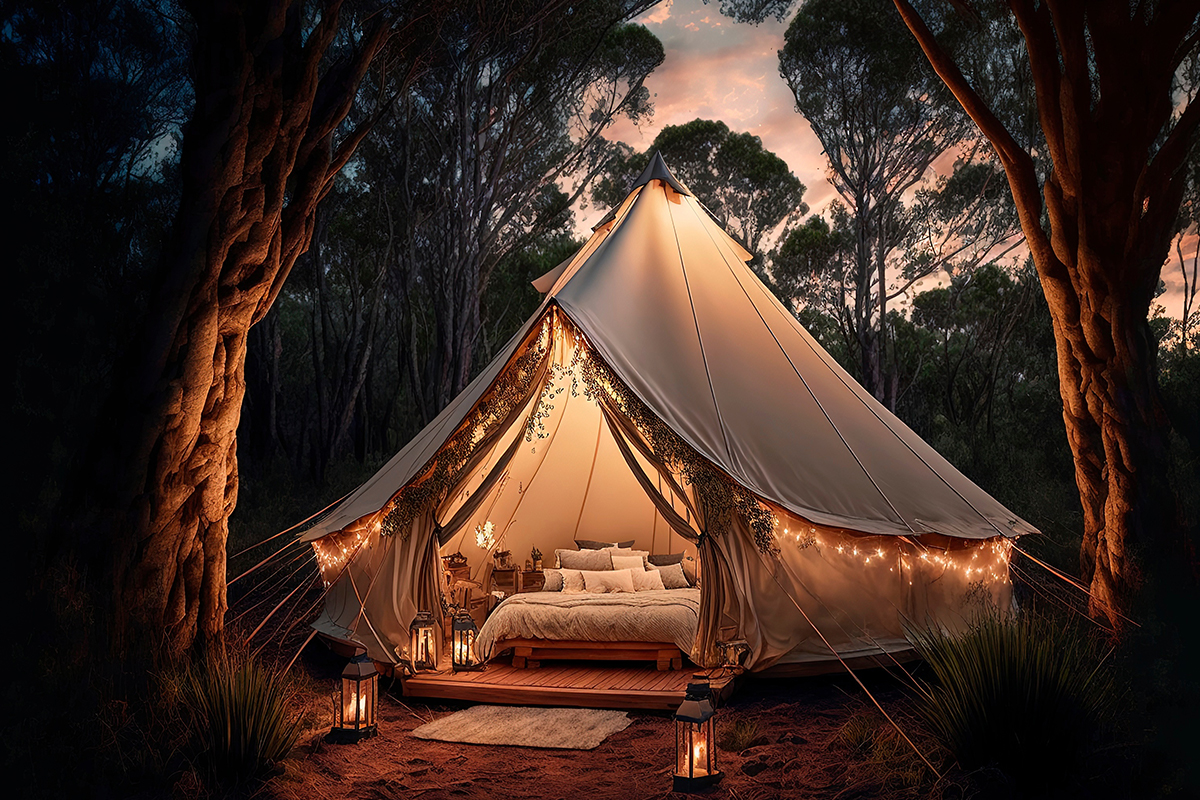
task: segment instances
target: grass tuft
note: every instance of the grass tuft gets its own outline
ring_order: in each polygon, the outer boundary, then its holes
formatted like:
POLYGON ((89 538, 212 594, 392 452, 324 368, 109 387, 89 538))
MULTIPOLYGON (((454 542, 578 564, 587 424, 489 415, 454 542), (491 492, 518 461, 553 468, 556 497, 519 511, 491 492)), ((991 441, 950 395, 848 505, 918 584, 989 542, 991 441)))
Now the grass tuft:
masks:
POLYGON ((267 669, 251 658, 238 663, 225 658, 212 658, 187 670, 178 684, 179 699, 189 725, 192 756, 197 767, 214 784, 228 786, 243 784, 269 776, 288 754, 300 735, 302 723, 291 713, 295 691, 285 676, 267 669))
POLYGON ((963 768, 970 770, 994 764, 1021 784, 1055 782, 1069 775, 1090 743, 1113 719, 1117 694, 1114 677, 1092 639, 1077 627, 1065 627, 1043 617, 1027 615, 1014 620, 991 614, 977 619, 964 634, 951 636, 938 631, 909 631, 909 636, 919 654, 933 671, 934 681, 921 684, 916 709, 932 732, 963 768))
POLYGON ((717 743, 720 748, 728 752, 741 752, 753 746, 764 744, 768 742, 761 726, 757 721, 749 719, 739 719, 721 727, 717 743))

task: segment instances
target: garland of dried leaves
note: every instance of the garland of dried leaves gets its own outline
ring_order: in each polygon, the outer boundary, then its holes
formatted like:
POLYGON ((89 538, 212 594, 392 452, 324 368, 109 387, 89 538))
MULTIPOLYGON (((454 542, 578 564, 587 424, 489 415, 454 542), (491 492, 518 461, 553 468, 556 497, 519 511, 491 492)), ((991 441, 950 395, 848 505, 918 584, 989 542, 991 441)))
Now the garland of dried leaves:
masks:
POLYGON ((575 350, 569 366, 553 363, 534 409, 525 423, 525 441, 548 437, 545 425, 555 407, 552 402, 568 388, 563 379, 569 375, 571 396, 582 394, 592 402, 604 402, 632 421, 655 456, 686 483, 694 486, 703 503, 709 531, 722 531, 730 529, 735 512, 745 519, 759 549, 766 554, 777 552, 774 514, 752 494, 711 464, 657 416, 589 348, 582 334, 554 306, 543 319, 537 339, 498 377, 492 388, 479 402, 469 424, 464 424, 420 471, 427 477, 402 489, 389 501, 381 523, 381 534, 408 536, 409 524, 422 509, 456 483, 475 447, 489 427, 507 418, 529 393, 530 386, 542 363, 553 347, 553 336, 560 330, 572 336, 575 350))
MULTIPOLYGON (((382 535, 400 534, 402 541, 407 539, 411 528, 410 523, 423 508, 443 496, 446 490, 455 485, 479 442, 491 426, 506 419, 526 398, 542 363, 548 356, 552 342, 552 324, 551 315, 543 318, 538 336, 497 378, 490 390, 479 400, 472 415, 429 460, 417 474, 426 476, 402 488, 384 508, 380 529, 382 535)), ((539 399, 538 408, 527 423, 527 440, 531 435, 530 431, 540 427, 544 431, 544 421, 549 412, 538 415, 546 397, 548 382, 539 399), (534 417, 540 421, 535 427, 534 417)))

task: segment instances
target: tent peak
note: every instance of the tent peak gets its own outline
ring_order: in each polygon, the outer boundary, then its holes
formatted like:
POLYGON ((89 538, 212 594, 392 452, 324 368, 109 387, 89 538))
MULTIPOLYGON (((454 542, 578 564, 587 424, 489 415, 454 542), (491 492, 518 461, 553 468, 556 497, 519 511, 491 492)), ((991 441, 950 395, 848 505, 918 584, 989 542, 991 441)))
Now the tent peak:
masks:
MULTIPOLYGON (((662 180, 679 194, 687 196, 695 196, 688 188, 673 175, 659 151, 655 151, 647 165, 637 179, 629 188, 630 193, 654 180, 662 180)), ((593 232, 598 230, 615 218, 622 204, 618 203, 597 223, 592 228, 593 232)))
POLYGON ((652 180, 662 180, 672 187, 675 191, 681 194, 691 196, 692 194, 673 174, 662 157, 660 151, 655 151, 646 167, 634 184, 630 187, 630 191, 647 184, 652 180))

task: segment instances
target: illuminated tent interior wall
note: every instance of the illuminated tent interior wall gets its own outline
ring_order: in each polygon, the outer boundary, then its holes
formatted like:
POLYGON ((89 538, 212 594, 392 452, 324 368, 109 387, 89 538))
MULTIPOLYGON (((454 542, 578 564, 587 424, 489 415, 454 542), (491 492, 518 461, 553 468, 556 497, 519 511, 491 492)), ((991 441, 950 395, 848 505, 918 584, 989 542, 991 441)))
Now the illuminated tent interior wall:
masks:
POLYGON ((634 188, 573 257, 534 283, 546 296, 535 314, 477 379, 382 469, 303 536, 314 547, 327 591, 317 631, 362 643, 375 660, 396 663, 417 610, 440 611, 440 555, 461 551, 481 582, 493 559, 476 545, 475 526, 491 521, 496 548, 509 550, 521 564, 535 544, 553 567, 554 548, 572 548, 574 539, 635 540, 635 547, 657 553, 686 551, 700 562, 701 625, 691 656, 698 664, 713 663, 719 629, 733 626, 752 648, 746 663, 753 671, 796 662, 837 662, 831 647, 843 658, 905 650, 904 621, 956 628, 980 602, 1008 607, 1010 541, 1035 530, 962 475, 846 374, 751 272, 745 252, 655 157, 634 188))

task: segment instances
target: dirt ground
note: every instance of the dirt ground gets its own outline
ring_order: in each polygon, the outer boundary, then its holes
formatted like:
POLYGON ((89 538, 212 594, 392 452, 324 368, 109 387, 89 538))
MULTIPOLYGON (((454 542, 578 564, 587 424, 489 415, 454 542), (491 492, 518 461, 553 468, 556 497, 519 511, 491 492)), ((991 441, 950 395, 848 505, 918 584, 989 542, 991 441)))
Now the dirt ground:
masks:
MULTIPOLYGON (((410 734, 416 727, 466 706, 399 697, 399 688, 382 683, 379 736, 353 745, 331 745, 322 741, 329 722, 305 735, 285 770, 255 795, 279 800, 363 798, 456 798, 620 799, 685 797, 671 793, 673 722, 669 713, 630 711, 632 724, 591 751, 453 744, 420 740, 410 734)), ((854 798, 961 797, 974 794, 960 778, 934 776, 871 705, 864 692, 847 676, 742 682, 727 706, 718 711, 718 739, 738 733, 741 741, 726 742, 743 750, 719 750, 718 765, 726 775, 720 784, 702 793, 702 797, 745 799, 796 797, 847 800, 854 798)), ((916 726, 904 716, 905 694, 894 679, 882 674, 867 677, 868 687, 911 736, 916 726)), ((308 658, 306 665, 318 688, 326 683, 332 693, 336 672, 320 658, 308 658)), ((929 754, 933 746, 918 739, 918 745, 929 754)), ((940 768, 937 755, 930 758, 940 768)))

